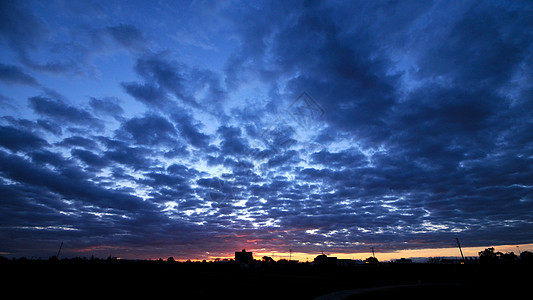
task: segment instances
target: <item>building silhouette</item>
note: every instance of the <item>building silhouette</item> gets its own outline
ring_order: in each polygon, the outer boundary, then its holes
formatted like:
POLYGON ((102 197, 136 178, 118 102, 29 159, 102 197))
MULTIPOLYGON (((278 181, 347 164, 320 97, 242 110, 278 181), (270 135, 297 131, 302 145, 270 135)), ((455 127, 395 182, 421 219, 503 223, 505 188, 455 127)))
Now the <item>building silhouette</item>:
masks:
POLYGON ((244 250, 243 248, 241 252, 235 252, 235 262, 238 263, 242 263, 249 264, 253 263, 253 257, 252 252, 246 252, 245 248, 244 250))
POLYGON ((337 257, 328 257, 327 255, 323 254, 322 254, 315 257, 314 262, 316 265, 323 265, 336 266, 337 264, 337 257))
POLYGON ((400 258, 402 259, 397 259, 393 261, 394 263, 405 264, 409 264, 413 263, 412 259, 400 258))

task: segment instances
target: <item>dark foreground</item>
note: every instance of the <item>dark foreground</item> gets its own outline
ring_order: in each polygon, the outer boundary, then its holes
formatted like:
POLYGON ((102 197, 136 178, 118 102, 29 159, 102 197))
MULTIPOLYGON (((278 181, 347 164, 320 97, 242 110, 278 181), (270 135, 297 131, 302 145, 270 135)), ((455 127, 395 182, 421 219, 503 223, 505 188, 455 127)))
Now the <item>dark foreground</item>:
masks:
POLYGON ((369 299, 378 296, 408 296, 418 300, 429 296, 450 297, 486 296, 492 298, 499 296, 530 295, 533 281, 531 265, 481 265, 383 264, 375 266, 369 265, 349 267, 315 266, 308 264, 276 265, 258 265, 245 268, 231 263, 178 263, 137 261, 90 262, 56 261, 5 261, 0 264, 2 275, 2 291, 5 295, 15 292, 16 298, 40 296, 65 297, 91 296, 102 297, 136 297, 194 299, 222 299, 233 298, 256 299, 311 299, 326 295, 325 299, 369 299))

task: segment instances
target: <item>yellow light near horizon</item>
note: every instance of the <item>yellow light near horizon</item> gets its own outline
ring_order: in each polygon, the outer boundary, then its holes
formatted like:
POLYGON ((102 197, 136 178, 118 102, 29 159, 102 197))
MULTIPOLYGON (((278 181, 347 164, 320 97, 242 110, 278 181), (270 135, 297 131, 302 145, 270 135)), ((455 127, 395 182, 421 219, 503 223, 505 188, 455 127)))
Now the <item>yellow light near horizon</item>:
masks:
MULTIPOLYGON (((457 247, 452 247, 448 248, 439 248, 417 249, 402 250, 391 252, 379 252, 379 249, 375 249, 376 258, 381 261, 385 261, 395 259, 414 257, 460 257, 461 255, 457 247)), ((471 247, 462 247, 462 250, 465 257, 478 257, 480 252, 490 247, 494 247, 496 251, 505 253, 508 252, 514 252, 518 255, 518 245, 520 252, 529 251, 533 252, 533 243, 528 244, 510 245, 487 246, 471 247)), ((373 255, 370 251, 367 253, 328 253, 332 256, 336 256, 339 258, 346 258, 365 259, 373 255)))
MULTIPOLYGON (((450 247, 448 248, 412 249, 387 252, 379 252, 379 249, 375 249, 375 256, 380 261, 386 261, 403 258, 414 258, 418 257, 422 258, 439 257, 461 257, 458 247, 450 247)), ((246 251, 251 251, 255 260, 262 260, 262 256, 268 256, 277 261, 281 259, 292 260, 297 260, 300 262, 313 262, 314 258, 322 253, 289 252, 265 251, 256 252, 252 249, 246 251)), ((519 256, 517 245, 519 248, 520 252, 527 251, 533 252, 533 243, 528 244, 490 246, 468 247, 461 247, 465 257, 479 257, 479 252, 484 250, 490 247, 494 247, 496 251, 504 253, 509 252, 513 252, 519 256)), ((352 253, 334 252, 323 251, 326 255, 340 259, 356 259, 364 260, 372 256, 371 251, 367 252, 352 253)), ((222 255, 217 257, 223 259, 234 259, 233 253, 230 255, 222 255)), ((210 257, 212 261, 216 257, 210 257)))

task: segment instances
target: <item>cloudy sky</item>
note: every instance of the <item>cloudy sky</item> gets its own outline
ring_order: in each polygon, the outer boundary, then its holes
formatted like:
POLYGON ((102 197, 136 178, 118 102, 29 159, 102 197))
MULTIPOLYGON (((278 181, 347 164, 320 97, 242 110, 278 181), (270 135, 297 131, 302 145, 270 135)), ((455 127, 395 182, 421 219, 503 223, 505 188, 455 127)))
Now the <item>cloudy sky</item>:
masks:
POLYGON ((63 241, 65 255, 152 258, 173 256, 177 259, 229 256, 244 247, 255 252, 344 253, 414 249, 453 247, 458 236, 465 246, 511 245, 533 243, 533 4, 525 1, 180 1, 0 1, 0 253, 5 256, 52 256, 63 241))

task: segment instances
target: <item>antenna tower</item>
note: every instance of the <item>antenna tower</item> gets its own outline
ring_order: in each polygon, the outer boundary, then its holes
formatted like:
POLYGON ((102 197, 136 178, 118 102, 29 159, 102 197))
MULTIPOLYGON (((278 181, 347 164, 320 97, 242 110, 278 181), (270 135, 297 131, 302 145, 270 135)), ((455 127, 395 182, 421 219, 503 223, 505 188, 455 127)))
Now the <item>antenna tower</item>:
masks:
POLYGON ((463 265, 465 263, 465 259, 462 251, 460 243, 458 238, 456 238, 457 244, 461 254, 462 260, 463 265))

